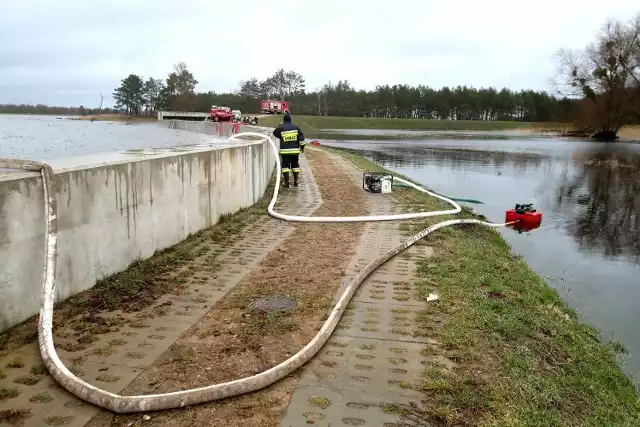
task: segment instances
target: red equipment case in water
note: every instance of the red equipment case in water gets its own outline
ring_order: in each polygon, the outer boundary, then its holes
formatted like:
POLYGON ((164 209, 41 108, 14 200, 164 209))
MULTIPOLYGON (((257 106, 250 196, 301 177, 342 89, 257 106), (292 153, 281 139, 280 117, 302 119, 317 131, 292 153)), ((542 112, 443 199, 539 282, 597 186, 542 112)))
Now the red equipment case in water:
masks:
POLYGON ((542 217, 542 213, 535 210, 532 204, 516 204, 515 208, 506 211, 506 215, 505 222, 510 222, 517 221, 517 223, 510 226, 517 228, 531 230, 537 228, 541 225, 542 217))

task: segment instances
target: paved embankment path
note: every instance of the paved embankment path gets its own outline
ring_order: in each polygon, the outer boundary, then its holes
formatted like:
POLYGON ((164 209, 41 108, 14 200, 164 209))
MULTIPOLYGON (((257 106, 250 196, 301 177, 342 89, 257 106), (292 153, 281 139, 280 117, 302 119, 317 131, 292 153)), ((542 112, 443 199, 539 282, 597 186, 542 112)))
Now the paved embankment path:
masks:
MULTIPOLYGON (((287 281, 287 275, 308 276, 308 283, 301 280, 299 287, 309 286, 316 276, 323 282, 332 282, 332 276, 321 277, 317 270, 344 269, 348 259, 338 261, 341 256, 350 259, 342 278, 342 288, 368 262, 400 242, 399 222, 386 222, 363 225, 298 225, 263 216, 248 226, 237 240, 219 242, 204 238, 195 240, 188 250, 197 252, 198 256, 177 266, 166 279, 182 278, 181 285, 139 312, 115 311, 81 314, 55 329, 56 345, 63 362, 84 380, 112 392, 125 394, 156 393, 215 382, 215 373, 226 366, 228 379, 251 375, 267 368, 286 355, 269 348, 279 343, 257 342, 250 349, 233 349, 233 339, 242 339, 246 325, 235 326, 237 308, 226 300, 239 298, 233 292, 261 284, 257 280, 275 274, 268 286, 287 281), (316 241, 308 243, 310 253, 297 254, 307 260, 306 271, 294 273, 278 270, 280 253, 289 256, 286 248, 296 246, 297 231, 316 241), (343 240, 340 247, 313 247, 336 226, 352 239, 350 246, 343 240), (337 260, 329 266, 326 261, 312 258, 328 250, 334 251, 337 260), (213 343, 222 328, 221 324, 230 324, 217 343, 213 343), (234 362, 237 353, 242 355, 244 362, 234 362), (213 349, 218 353, 216 358, 207 356, 213 349)), ((60 388, 41 368, 37 345, 33 343, 16 348, 0 358, 0 415, 0 426, 16 421, 25 426, 61 425, 70 426, 116 426, 161 425, 165 426, 264 425, 298 426, 312 424, 319 426, 359 425, 392 427, 400 424, 399 410, 394 405, 420 401, 421 395, 410 387, 420 379, 425 359, 420 353, 429 343, 428 339, 413 336, 414 319, 427 304, 417 298, 412 272, 415 267, 411 254, 429 255, 430 247, 418 246, 391 260, 362 285, 330 341, 320 353, 302 370, 276 385, 250 396, 158 414, 114 416, 82 402, 60 388)), ((335 205, 350 205, 346 192, 323 206, 322 187, 326 200, 332 180, 367 202, 366 210, 372 214, 390 213, 397 210, 390 196, 361 194, 361 172, 338 156, 310 150, 309 156, 318 156, 312 171, 304 155, 300 160, 304 175, 300 187, 283 193, 276 207, 279 212, 309 216, 324 209, 323 215, 346 215, 335 205)), ((304 344, 291 339, 296 333, 295 328, 282 330, 282 341, 287 342, 286 352, 294 352, 304 344)), ((323 319, 310 317, 306 338, 321 325, 323 319)), ((281 292, 289 296, 293 291, 282 288, 281 292)))
MULTIPOLYGON (((421 377, 427 359, 420 353, 431 341, 425 337, 413 337, 415 319, 425 307, 425 302, 416 298, 417 293, 413 272, 417 266, 413 260, 416 255, 422 258, 430 256, 433 249, 423 246, 414 246, 388 262, 368 278, 358 290, 329 342, 313 360, 305 366, 284 418, 281 422, 280 427, 294 427, 311 424, 322 427, 352 425, 395 427, 403 425, 399 415, 403 406, 420 400, 424 396, 411 388, 421 377)), ((400 243, 402 238, 398 222, 367 223, 355 254, 351 260, 341 290, 369 262, 400 243)), ((401 213, 390 196, 367 193, 370 215, 401 213)), ((362 173, 343 159, 334 155, 336 164, 348 171, 355 185, 362 184, 362 173)))

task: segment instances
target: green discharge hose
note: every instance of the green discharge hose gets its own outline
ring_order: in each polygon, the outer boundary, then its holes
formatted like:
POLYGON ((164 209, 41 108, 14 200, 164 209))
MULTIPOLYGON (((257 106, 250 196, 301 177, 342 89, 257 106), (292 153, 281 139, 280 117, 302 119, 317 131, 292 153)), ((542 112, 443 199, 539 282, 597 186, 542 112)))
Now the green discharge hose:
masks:
MULTIPOLYGON (((458 202, 478 204, 483 204, 485 203, 479 200, 467 198, 457 198, 448 196, 444 196, 450 199, 458 202)), ((404 188, 411 188, 411 187, 402 183, 393 182, 393 187, 404 188)))

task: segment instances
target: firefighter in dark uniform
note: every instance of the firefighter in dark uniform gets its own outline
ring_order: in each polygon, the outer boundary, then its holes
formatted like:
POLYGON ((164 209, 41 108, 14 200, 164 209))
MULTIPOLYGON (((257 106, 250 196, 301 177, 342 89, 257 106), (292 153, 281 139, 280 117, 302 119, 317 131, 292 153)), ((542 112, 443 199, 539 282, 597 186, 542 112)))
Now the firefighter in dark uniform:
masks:
POLYGON ((273 132, 273 135, 280 140, 280 150, 283 179, 283 186, 287 189, 290 185, 290 172, 293 172, 294 182, 294 186, 298 187, 300 170, 299 163, 299 154, 304 150, 305 138, 302 130, 291 122, 291 118, 288 112, 284 112, 283 121, 273 132))

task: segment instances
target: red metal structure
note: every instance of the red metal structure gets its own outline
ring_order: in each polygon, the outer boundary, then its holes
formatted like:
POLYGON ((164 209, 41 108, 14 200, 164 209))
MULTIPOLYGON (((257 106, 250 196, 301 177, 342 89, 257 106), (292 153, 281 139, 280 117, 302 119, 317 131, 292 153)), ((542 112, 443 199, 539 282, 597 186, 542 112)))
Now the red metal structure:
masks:
POLYGON ((261 112, 267 114, 279 114, 285 111, 289 111, 290 113, 289 105, 287 101, 270 100, 261 100, 261 112))
POLYGON ((232 121, 233 115, 229 107, 211 105, 210 114, 211 121, 217 122, 232 121))

